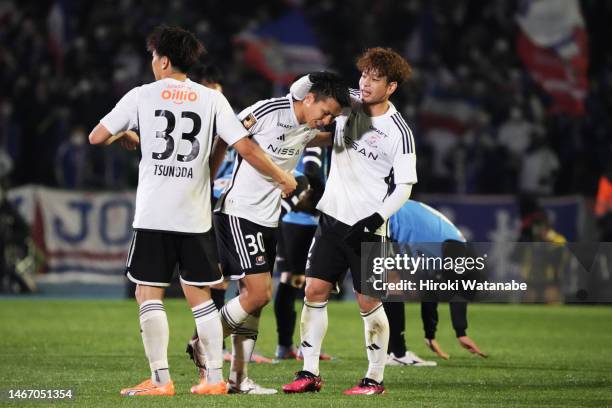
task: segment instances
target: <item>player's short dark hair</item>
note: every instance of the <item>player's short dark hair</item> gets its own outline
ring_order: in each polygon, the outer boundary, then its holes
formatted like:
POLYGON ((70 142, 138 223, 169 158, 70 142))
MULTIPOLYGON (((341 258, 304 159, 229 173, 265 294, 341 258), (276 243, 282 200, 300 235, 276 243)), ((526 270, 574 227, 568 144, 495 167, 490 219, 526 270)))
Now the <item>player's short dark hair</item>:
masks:
POLYGON ((158 55, 167 57, 170 61, 173 67, 184 73, 188 72, 190 68, 197 64, 200 58, 206 51, 204 45, 196 38, 194 34, 179 27, 172 27, 164 25, 159 25, 151 32, 147 38, 147 50, 151 52, 155 51, 158 55))
POLYGON ((312 83, 310 90, 315 96, 315 101, 317 101, 331 97, 337 101, 341 107, 346 107, 350 106, 350 100, 348 87, 341 78, 341 77, 334 73, 326 71, 322 71, 309 74, 309 78, 312 83))
POLYGON ((214 83, 223 84, 223 74, 220 68, 215 65, 207 64, 199 64, 191 70, 191 74, 190 78, 194 79, 198 82, 203 81, 207 83, 214 83))
POLYGON ((387 77, 388 82, 397 82, 398 85, 408 80, 412 75, 412 67, 404 58, 395 51, 389 48, 376 47, 367 49, 364 53, 359 56, 356 63, 357 68, 362 72, 375 71, 378 75, 387 77))

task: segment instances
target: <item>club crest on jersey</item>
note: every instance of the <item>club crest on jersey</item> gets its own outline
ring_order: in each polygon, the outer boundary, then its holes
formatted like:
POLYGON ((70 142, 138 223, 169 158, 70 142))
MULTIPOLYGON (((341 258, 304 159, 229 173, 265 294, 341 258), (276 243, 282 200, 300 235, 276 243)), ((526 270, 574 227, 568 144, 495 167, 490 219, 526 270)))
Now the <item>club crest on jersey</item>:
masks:
POLYGON ((372 134, 367 136, 366 136, 364 140, 370 147, 374 147, 374 148, 378 147, 378 143, 381 139, 381 136, 376 134, 372 134))
POLYGON ((369 127, 370 133, 366 136, 364 140, 369 146, 374 147, 378 147, 378 142, 382 139, 388 137, 385 133, 371 125, 369 127))
POLYGON ((171 100, 175 104, 182 104, 186 102, 195 102, 198 98, 198 94, 194 91, 188 88, 165 88, 161 93, 161 98, 165 100, 171 100))
POLYGON ((251 112, 244 120, 243 118, 242 122, 243 126, 248 130, 252 127, 257 123, 257 120, 251 112))
POLYGON ((358 153, 369 159, 373 160, 377 160, 378 158, 378 154, 376 154, 370 151, 367 151, 365 147, 362 146, 357 142, 352 139, 348 135, 344 135, 344 141, 346 146, 351 148, 354 150, 358 153))
POLYGON ((255 260, 255 264, 258 266, 265 264, 265 257, 262 255, 258 255, 255 260))

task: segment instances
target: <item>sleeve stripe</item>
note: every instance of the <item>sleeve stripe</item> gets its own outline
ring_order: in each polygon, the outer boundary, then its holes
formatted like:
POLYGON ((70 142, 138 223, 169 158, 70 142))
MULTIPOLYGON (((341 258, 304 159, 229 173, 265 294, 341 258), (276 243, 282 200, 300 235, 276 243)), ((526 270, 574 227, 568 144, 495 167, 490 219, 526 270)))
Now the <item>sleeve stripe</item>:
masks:
POLYGON ((405 154, 410 153, 414 153, 414 142, 412 133, 409 127, 403 119, 399 113, 392 115, 391 117, 400 130, 402 134, 403 152, 405 154))
POLYGON ((396 122, 403 130, 402 135, 403 133, 404 143, 406 149, 403 153, 413 153, 412 145, 410 142, 411 134, 410 130, 405 122, 399 113, 397 113, 394 115, 397 122, 396 122))
POLYGON ((269 101, 254 109, 253 113, 256 114, 263 110, 264 110, 269 107, 276 105, 289 104, 289 101, 285 98, 281 98, 283 99, 278 99, 269 101))
POLYGON ((393 116, 392 114, 391 118, 394 122, 400 131, 402 135, 403 154, 406 154, 406 146, 405 133, 404 129, 400 126, 394 114, 393 116))
POLYGON ((398 119, 400 123, 406 129, 408 133, 406 137, 407 138, 408 148, 408 153, 414 153, 414 145, 412 133, 409 127, 401 116, 402 115, 398 114, 398 119))
POLYGON ((277 106, 271 107, 257 115, 256 116, 257 119, 260 119, 266 115, 272 112, 279 110, 286 110, 290 109, 290 105, 285 105, 287 106, 277 106))
POLYGON ((253 115, 258 119, 271 111, 270 109, 275 108, 290 108, 290 103, 287 99, 283 98, 282 100, 272 101, 265 104, 259 107, 253 111, 253 115))

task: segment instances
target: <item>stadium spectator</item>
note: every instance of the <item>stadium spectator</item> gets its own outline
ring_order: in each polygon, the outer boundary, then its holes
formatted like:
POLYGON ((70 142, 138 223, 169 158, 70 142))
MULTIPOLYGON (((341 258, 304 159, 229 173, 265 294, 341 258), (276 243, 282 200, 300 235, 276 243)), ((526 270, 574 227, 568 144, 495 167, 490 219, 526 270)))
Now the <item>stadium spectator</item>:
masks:
POLYGON ((600 240, 606 242, 612 242, 612 164, 609 164, 606 172, 601 175, 598 188, 595 205, 595 212, 601 231, 601 236, 600 240))
MULTIPOLYGON (((229 91, 228 98, 241 107, 268 96, 273 87, 247 66, 237 63, 240 52, 227 41, 247 26, 257 24, 294 7, 293 2, 260 4, 256 9, 236 7, 227 2, 214 1, 214 9, 228 18, 220 19, 198 12, 204 6, 192 0, 174 3, 169 11, 157 0, 142 4, 123 2, 116 6, 110 3, 46 2, 24 1, 3 1, 0 10, 0 58, 3 64, 0 80, 3 91, 2 100, 12 106, 9 120, 0 129, 4 142, 10 140, 9 152, 15 161, 15 170, 11 177, 11 185, 32 183, 58 185, 52 171, 55 151, 71 127, 79 123, 93 123, 110 108, 115 100, 134 86, 151 80, 145 54, 138 51, 150 29, 160 21, 174 21, 195 31, 210 44, 209 49, 219 62, 229 91), (139 25, 128 24, 126 20, 138 18, 139 25)), ((365 47, 382 42, 403 50, 415 63, 415 84, 396 94, 399 111, 405 106, 415 106, 416 114, 411 126, 421 129, 423 116, 428 110, 427 101, 433 89, 444 89, 445 74, 450 71, 460 85, 452 88, 455 99, 478 107, 489 115, 493 136, 505 121, 508 110, 519 106, 526 121, 538 125, 551 99, 537 90, 516 54, 514 46, 518 26, 512 17, 519 10, 517 3, 499 1, 478 5, 465 1, 432 3, 420 0, 412 0, 398 7, 363 1, 355 1, 350 9, 331 2, 309 2, 303 9, 333 67, 348 78, 352 77, 350 60, 365 47), (394 30, 367 30, 362 27, 394 27, 394 30)), ((589 36, 589 87, 585 102, 585 115, 583 120, 566 120, 558 115, 549 118, 557 127, 546 142, 564 164, 558 176, 565 183, 556 183, 553 193, 577 192, 594 194, 609 148, 606 136, 612 127, 609 116, 612 70, 609 48, 603 39, 612 35, 608 22, 612 10, 606 2, 581 2, 580 7, 589 36)), ((470 170, 472 154, 460 156, 467 176, 466 191, 477 193, 508 193, 514 174, 506 169, 507 161, 496 157, 498 152, 487 156, 486 165, 470 170), (473 191, 469 180, 478 180, 473 191)), ((457 192, 452 169, 450 175, 422 184, 421 192, 457 192)), ((93 175, 101 179, 91 183, 100 188, 107 187, 105 166, 96 166, 93 175)), ((431 165, 425 145, 417 141, 422 148, 419 167, 431 165)), ((426 125, 417 137, 422 138, 427 130, 426 125)), ((476 124, 466 123, 466 132, 476 124)), ((421 171, 424 182, 428 175, 421 171)))

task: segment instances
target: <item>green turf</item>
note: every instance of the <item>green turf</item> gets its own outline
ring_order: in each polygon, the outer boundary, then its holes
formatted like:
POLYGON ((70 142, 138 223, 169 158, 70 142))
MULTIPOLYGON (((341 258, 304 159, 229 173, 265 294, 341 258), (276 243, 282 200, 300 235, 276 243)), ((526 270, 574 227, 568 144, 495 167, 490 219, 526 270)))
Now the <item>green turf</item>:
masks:
MULTIPOLYGON (((334 303, 329 306, 329 328, 323 348, 337 359, 320 364, 325 385, 319 394, 262 396, 193 396, 188 394, 189 387, 196 381, 196 372, 184 352, 185 341, 191 335, 193 322, 187 304, 181 300, 166 300, 171 330, 169 353, 171 372, 177 387, 177 396, 169 399, 152 397, 124 398, 117 394, 121 387, 135 384, 149 375, 141 343, 135 302, 127 301, 52 301, 2 300, 0 304, 0 389, 19 388, 73 388, 77 392, 73 406, 96 407, 139 407, 172 406, 176 407, 243 406, 323 407, 332 406, 492 406, 612 406, 612 307, 596 307, 480 305, 470 305, 470 334, 490 356, 487 360, 471 356, 460 348, 453 336, 446 305, 441 305, 438 340, 451 357, 450 361, 439 361, 438 368, 386 368, 387 395, 371 397, 346 397, 340 393, 363 376, 366 366, 362 324, 354 303, 334 303)), ((251 365, 251 376, 264 386, 281 387, 301 365, 296 362, 284 362, 278 365, 251 365)), ((433 358, 424 346, 417 305, 409 305, 407 339, 410 347, 420 355, 433 358)), ((275 343, 275 326, 269 306, 262 319, 258 348, 263 354, 272 354, 275 343)), ((14 406, 47 406, 60 404, 20 402, 14 406)), ((9 405, 0 400, 0 407, 9 405)))

